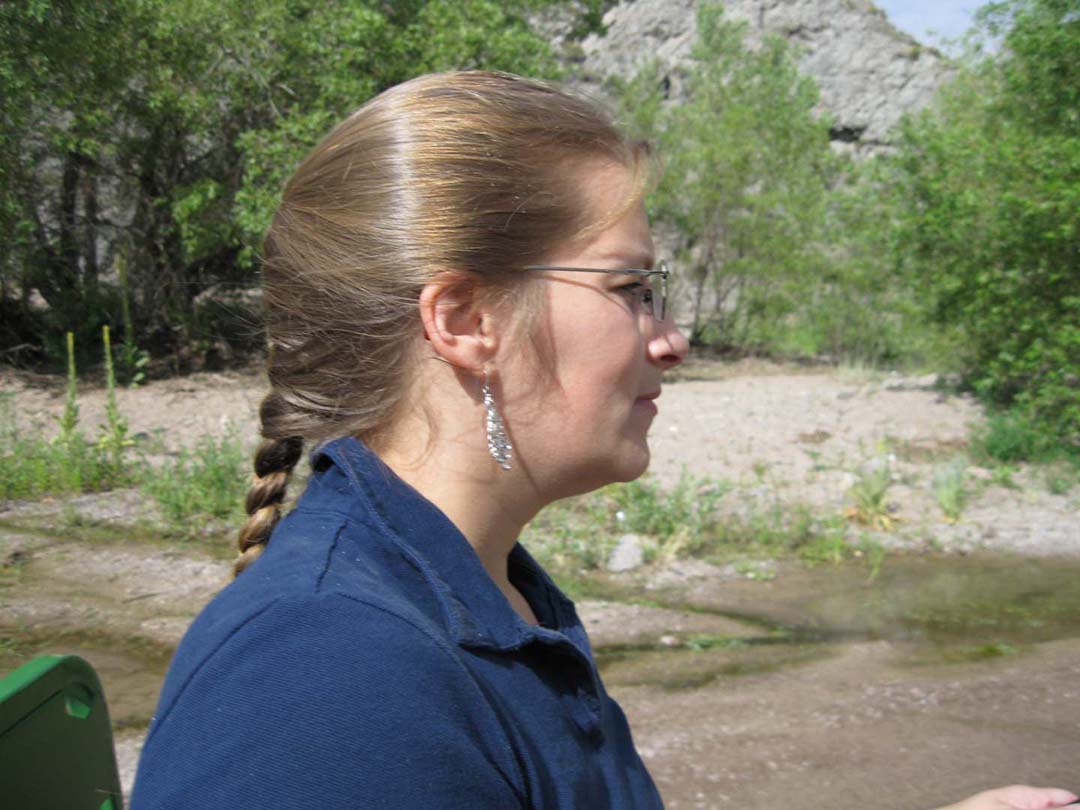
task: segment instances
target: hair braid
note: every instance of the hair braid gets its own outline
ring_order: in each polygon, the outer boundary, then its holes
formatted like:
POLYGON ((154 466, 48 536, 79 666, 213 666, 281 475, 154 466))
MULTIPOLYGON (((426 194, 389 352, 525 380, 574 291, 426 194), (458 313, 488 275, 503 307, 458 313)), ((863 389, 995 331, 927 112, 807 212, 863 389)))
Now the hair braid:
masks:
POLYGON ((275 437, 273 427, 285 405, 283 398, 273 390, 263 401, 260 410, 260 417, 264 439, 257 450, 254 459, 254 480, 245 500, 245 510, 249 517, 240 531, 238 539, 239 556, 234 565, 234 575, 238 575, 260 556, 281 513, 281 507, 292 471, 300 457, 303 446, 303 436, 275 437))

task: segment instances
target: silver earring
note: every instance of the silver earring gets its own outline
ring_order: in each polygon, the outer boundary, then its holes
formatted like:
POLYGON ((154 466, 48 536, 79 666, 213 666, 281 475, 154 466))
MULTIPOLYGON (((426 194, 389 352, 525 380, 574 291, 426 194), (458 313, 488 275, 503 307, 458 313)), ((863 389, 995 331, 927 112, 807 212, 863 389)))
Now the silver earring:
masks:
POLYGON ((494 397, 488 383, 487 374, 485 370, 482 382, 481 390, 486 413, 485 426, 489 453, 502 469, 510 470, 512 466, 512 447, 508 438, 502 418, 496 408, 494 397))

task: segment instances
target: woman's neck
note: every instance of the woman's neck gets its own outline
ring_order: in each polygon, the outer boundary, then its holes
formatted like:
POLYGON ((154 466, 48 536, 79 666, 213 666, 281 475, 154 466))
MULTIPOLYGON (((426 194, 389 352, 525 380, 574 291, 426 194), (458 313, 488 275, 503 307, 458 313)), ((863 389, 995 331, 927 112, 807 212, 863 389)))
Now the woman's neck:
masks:
POLYGON ((417 429, 399 434, 411 436, 411 440, 384 443, 377 451, 382 461, 401 478, 441 510, 462 533, 476 552, 483 566, 496 584, 513 603, 517 592, 509 581, 508 558, 523 528, 543 506, 520 470, 503 471, 489 456, 483 438, 456 441, 443 437, 429 442, 425 430, 414 424, 417 429))

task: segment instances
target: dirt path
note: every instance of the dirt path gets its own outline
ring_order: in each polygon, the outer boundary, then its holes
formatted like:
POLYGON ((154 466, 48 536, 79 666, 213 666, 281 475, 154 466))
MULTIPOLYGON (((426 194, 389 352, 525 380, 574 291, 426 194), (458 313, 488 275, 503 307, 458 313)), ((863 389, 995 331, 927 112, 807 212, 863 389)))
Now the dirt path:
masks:
MULTIPOLYGON (((583 600, 580 612, 605 663, 605 678, 630 717, 640 746, 671 809, 739 807, 931 807, 993 783, 1049 781, 1073 788, 1080 747, 1080 628, 1066 622, 1052 634, 1011 635, 984 660, 950 663, 927 657, 926 646, 842 617, 866 614, 865 603, 848 599, 846 612, 820 606, 820 594, 841 588, 827 568, 804 575, 781 570, 772 582, 750 583, 731 570, 679 563, 662 570, 628 574, 619 581, 657 589, 646 602, 583 600), (762 616, 784 623, 813 614, 826 626, 845 630, 836 640, 759 646, 762 616)), ((927 378, 783 369, 761 365, 730 368, 703 365, 665 388, 651 438, 654 477, 671 485, 683 469, 729 483, 723 507, 740 515, 777 504, 808 504, 816 513, 836 515, 851 503, 850 486, 875 465, 888 465, 895 479, 887 494, 899 531, 875 534, 885 544, 966 552, 983 549, 1046 559, 1043 570, 1066 569, 1080 559, 1080 489, 1052 495, 1036 470, 1015 472, 1016 489, 994 484, 989 470, 965 466, 970 499, 958 524, 945 523, 932 489, 935 472, 960 456, 978 409, 966 398, 941 395, 927 378)), ((44 651, 81 651, 100 670, 111 698, 121 768, 129 785, 143 733, 170 650, 191 618, 229 577, 228 559, 200 545, 139 539, 154 510, 132 491, 52 503, 0 506, 0 672, 44 651)), ((260 375, 235 373, 157 382, 119 395, 132 429, 164 454, 231 430, 253 440, 256 408, 263 392, 260 375)), ((50 428, 62 406, 62 388, 4 374, 0 392, 14 394, 19 428, 50 428)), ((103 392, 87 389, 79 399, 83 429, 91 434, 102 417, 103 392)), ((1008 595, 1007 606, 1029 604, 1033 590, 1008 595)), ((917 591, 918 576, 897 583, 897 592, 917 591)), ((1006 600, 996 584, 989 599, 1006 600)), ((1054 610, 1079 613, 1071 602, 1054 610)))
POLYGON ((670 810, 693 808, 755 808, 799 807, 808 810, 867 807, 901 810, 939 806, 993 785, 1021 782, 1075 786, 1080 736, 1080 640, 1072 639, 1038 646, 1022 658, 972 664, 916 668, 904 665, 906 649, 887 642, 869 642, 846 646, 835 657, 771 673, 728 679, 697 689, 673 693, 650 687, 621 687, 614 690, 628 713, 640 750, 655 775, 670 810))

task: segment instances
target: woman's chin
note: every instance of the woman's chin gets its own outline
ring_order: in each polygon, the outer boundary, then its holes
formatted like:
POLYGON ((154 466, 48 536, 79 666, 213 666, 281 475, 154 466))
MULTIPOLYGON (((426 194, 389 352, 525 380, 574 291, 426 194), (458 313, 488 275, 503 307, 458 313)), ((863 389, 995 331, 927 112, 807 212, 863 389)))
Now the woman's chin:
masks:
POLYGON ((642 476, 648 469, 651 457, 650 451, 647 442, 642 440, 640 444, 628 449, 628 451, 616 466, 615 474, 610 483, 633 481, 642 476))
POLYGON ((562 477, 563 486, 559 487, 556 499, 588 493, 614 483, 623 483, 635 480, 643 475, 649 466, 650 454, 647 445, 643 444, 637 447, 628 448, 616 458, 607 458, 601 463, 594 463, 578 470, 578 474, 562 477))

